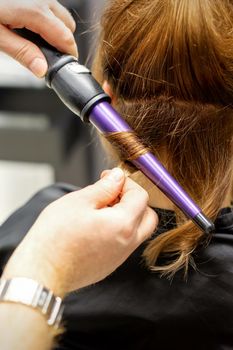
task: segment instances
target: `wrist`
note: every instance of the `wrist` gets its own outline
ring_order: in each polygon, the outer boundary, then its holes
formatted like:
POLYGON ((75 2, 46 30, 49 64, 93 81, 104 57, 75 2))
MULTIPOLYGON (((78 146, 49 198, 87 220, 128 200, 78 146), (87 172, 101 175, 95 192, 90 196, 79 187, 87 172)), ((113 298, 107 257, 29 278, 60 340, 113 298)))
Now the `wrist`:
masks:
POLYGON ((62 298, 67 294, 68 288, 66 281, 62 275, 61 277, 58 270, 53 265, 49 260, 48 255, 41 249, 39 244, 29 239, 25 239, 15 251, 12 255, 7 264, 5 268, 3 273, 2 278, 7 279, 18 277, 23 277, 32 279, 49 289, 56 295, 62 298))

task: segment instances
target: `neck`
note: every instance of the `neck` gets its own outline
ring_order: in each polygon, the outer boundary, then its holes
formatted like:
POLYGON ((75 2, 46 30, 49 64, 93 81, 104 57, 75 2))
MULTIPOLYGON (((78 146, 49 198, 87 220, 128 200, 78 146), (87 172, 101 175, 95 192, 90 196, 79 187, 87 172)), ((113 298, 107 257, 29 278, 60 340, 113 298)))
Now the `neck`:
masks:
POLYGON ((158 208, 165 209, 174 210, 174 205, 154 184, 139 171, 130 176, 131 180, 132 179, 145 189, 148 193, 149 197, 149 206, 153 207, 154 208, 158 208))
MULTIPOLYGON (((174 210, 175 206, 172 201, 167 198, 148 178, 139 171, 138 171, 130 176, 131 180, 132 179, 145 189, 148 193, 149 197, 149 206, 154 208, 158 208, 170 210, 174 210)), ((231 206, 232 198, 232 196, 231 189, 229 189, 228 193, 221 207, 223 208, 226 207, 231 206)))

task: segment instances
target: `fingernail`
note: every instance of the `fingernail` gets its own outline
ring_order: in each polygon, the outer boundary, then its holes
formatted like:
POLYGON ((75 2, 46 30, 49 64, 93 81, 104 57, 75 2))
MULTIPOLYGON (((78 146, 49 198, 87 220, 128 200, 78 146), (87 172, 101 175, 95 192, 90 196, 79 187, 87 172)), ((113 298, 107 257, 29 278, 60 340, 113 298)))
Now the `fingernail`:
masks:
POLYGON ((118 168, 114 168, 106 177, 108 177, 108 178, 113 180, 117 182, 121 182, 124 176, 124 171, 123 173, 122 169, 118 168))
POLYGON ((46 72, 47 72, 48 66, 46 60, 41 58, 35 58, 32 62, 29 68, 32 72, 34 74, 38 77, 40 78, 44 76, 45 76, 46 72))

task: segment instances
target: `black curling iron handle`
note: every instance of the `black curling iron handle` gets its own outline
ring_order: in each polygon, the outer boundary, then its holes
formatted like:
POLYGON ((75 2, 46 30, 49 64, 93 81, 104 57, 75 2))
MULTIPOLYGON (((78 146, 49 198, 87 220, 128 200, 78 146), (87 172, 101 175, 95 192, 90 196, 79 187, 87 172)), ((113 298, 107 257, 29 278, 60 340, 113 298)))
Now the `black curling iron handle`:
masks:
POLYGON ((70 62, 73 62, 78 60, 74 57, 70 55, 64 54, 60 52, 55 48, 45 41, 42 37, 35 33, 29 30, 24 28, 25 29, 16 29, 15 32, 24 38, 32 42, 38 46, 40 48, 44 55, 47 61, 48 65, 48 71, 46 77, 46 81, 49 86, 53 76, 61 67, 70 62))
POLYGON ((111 102, 111 100, 109 96, 105 94, 98 82, 93 78, 90 71, 84 66, 79 64, 77 58, 60 52, 55 48, 49 44, 42 38, 38 35, 26 29, 17 29, 16 32, 21 36, 37 45, 41 49, 45 56, 48 63, 48 71, 46 75, 46 82, 49 87, 53 89, 63 102, 72 112, 80 117, 83 121, 88 122, 88 118, 91 111, 97 104, 104 101, 111 102))

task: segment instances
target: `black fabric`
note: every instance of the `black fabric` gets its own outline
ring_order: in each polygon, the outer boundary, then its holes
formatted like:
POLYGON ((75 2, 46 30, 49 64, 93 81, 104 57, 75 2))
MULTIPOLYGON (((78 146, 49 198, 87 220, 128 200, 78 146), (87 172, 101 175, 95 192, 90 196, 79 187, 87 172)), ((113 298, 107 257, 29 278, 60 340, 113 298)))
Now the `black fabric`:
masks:
MULTIPOLYGON (((66 300, 66 306, 64 322, 67 329, 56 350, 73 349, 90 350, 130 349, 165 350, 178 349, 191 350, 226 350, 233 349, 233 213, 231 208, 226 208, 221 210, 216 221, 216 231, 208 247, 199 249, 194 256, 198 270, 190 270, 188 278, 185 282, 182 273, 177 273, 172 281, 162 278, 146 269, 142 262, 141 255, 144 248, 144 244, 135 251, 124 264, 105 280, 93 286, 85 288, 68 296, 66 300)), ((13 250, 21 240, 43 208, 52 201, 76 188, 72 186, 60 184, 48 188, 38 193, 23 207, 14 213, 0 228, 0 261, 2 268, 13 250)), ((175 217, 173 212, 159 210, 160 222, 159 233, 175 225, 175 217)))

